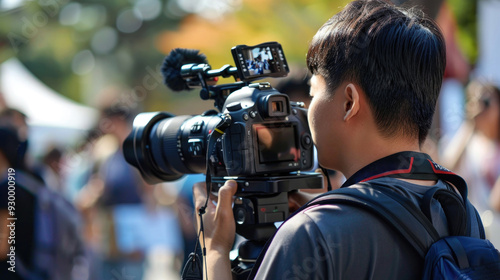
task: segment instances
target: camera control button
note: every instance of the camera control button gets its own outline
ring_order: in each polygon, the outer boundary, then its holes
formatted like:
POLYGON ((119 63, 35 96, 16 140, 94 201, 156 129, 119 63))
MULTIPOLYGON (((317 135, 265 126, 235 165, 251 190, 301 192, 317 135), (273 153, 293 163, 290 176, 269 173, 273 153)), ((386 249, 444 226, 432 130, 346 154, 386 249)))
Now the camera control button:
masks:
POLYGON ((188 151, 191 156, 201 156, 203 151, 203 148, 201 140, 197 139, 192 139, 188 144, 188 151))
POLYGON ((242 114, 244 115, 242 116, 245 121, 247 121, 249 119, 249 115, 245 113, 246 114, 242 114))
POLYGON ((244 224, 246 219, 246 213, 245 209, 242 208, 238 208, 235 212, 235 219, 238 224, 244 224))
POLYGON ((305 149, 308 149, 312 146, 313 142, 311 136, 308 134, 304 134, 301 140, 302 144, 305 149))
POLYGON ((191 126, 191 133, 200 133, 202 130, 204 124, 203 121, 199 121, 195 123, 191 126))
POLYGON ((238 110, 242 109, 241 103, 237 102, 233 102, 235 103, 231 103, 226 106, 226 109, 231 112, 240 111, 238 110))
POLYGON ((257 112, 255 111, 250 111, 249 114, 251 118, 255 118, 257 116, 257 112))

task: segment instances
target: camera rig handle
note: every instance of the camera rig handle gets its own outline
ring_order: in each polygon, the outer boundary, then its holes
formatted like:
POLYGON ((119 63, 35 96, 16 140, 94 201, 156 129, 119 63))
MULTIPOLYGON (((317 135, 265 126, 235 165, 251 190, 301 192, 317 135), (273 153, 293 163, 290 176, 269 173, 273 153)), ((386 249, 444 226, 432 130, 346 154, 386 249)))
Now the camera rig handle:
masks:
POLYGON ((215 85, 219 77, 227 78, 232 77, 237 81, 239 77, 237 68, 228 64, 218 69, 211 69, 210 64, 186 64, 181 66, 181 76, 189 87, 201 86, 200 97, 203 100, 214 99, 214 105, 221 113, 226 98, 233 92, 249 84, 249 82, 243 82, 241 81, 233 83, 220 85, 215 85))
POLYGON ((231 76, 236 80, 239 78, 237 68, 230 65, 225 65, 218 69, 211 69, 211 66, 208 64, 198 64, 192 63, 182 65, 180 70, 180 74, 186 83, 188 87, 199 86, 200 84, 203 88, 207 88, 208 85, 212 85, 216 83, 219 76, 226 78, 231 76))
POLYGON ((208 86, 207 88, 200 91, 200 95, 201 99, 205 100, 212 99, 214 100, 214 105, 221 113, 225 102, 228 96, 233 92, 242 88, 243 87, 248 85, 248 83, 240 81, 241 82, 237 82, 228 84, 208 86))

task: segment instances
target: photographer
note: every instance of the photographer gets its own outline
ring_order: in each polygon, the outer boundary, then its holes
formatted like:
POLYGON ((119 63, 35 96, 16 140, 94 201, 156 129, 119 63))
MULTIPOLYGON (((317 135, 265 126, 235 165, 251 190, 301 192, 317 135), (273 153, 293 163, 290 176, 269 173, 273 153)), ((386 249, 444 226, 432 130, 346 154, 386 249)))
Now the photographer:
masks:
MULTIPOLYGON (((369 1, 353 1, 324 24, 313 38, 307 56, 308 68, 312 73, 310 94, 313 98, 307 114, 314 142, 318 150, 318 159, 323 167, 341 171, 348 179, 343 188, 370 179, 369 175, 378 175, 376 181, 392 186, 399 193, 412 200, 417 206, 427 190, 434 186, 449 188, 448 182, 440 180, 406 179, 387 177, 381 171, 400 171, 410 153, 419 159, 427 159, 426 155, 420 153, 420 147, 428 134, 440 88, 446 62, 444 40, 436 24, 415 10, 403 10, 381 0, 369 1), (389 166, 395 166, 394 170, 383 170, 389 166)), ((304 209, 280 227, 266 251, 261 263, 254 268, 254 279, 418 279, 422 277, 423 261, 406 239, 373 213, 355 207, 344 205, 322 205, 304 209)), ((236 192, 236 182, 229 181, 219 190, 217 206, 209 202, 204 219, 204 241, 207 251, 207 279, 231 279, 231 267, 229 256, 235 233, 235 223, 231 207, 232 197, 236 192)), ((196 184, 194 188, 196 208, 201 209, 207 195, 203 184, 196 184)), ((480 237, 480 221, 472 221, 471 236, 480 237)), ((309 197, 295 193, 294 201, 302 205, 309 197)), ((436 204, 432 211, 441 220, 445 219, 436 204)))

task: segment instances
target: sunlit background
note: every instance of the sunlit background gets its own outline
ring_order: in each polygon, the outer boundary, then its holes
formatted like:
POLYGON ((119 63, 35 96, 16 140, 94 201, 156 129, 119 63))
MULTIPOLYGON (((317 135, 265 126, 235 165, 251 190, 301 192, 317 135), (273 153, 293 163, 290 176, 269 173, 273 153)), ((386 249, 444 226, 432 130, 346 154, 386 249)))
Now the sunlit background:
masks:
MULTIPOLYGON (((282 43, 289 61, 303 64, 308 42, 318 27, 348 1, 279 1, 257 0, 252 1, 234 0, 161 0, 69 1, 58 0, 44 1, 1 1, 2 61, 15 57, 31 72, 46 85, 64 96, 81 103, 91 105, 102 90, 111 85, 125 86, 133 90, 142 90, 145 76, 156 75, 164 57, 173 47, 197 48, 208 56, 209 61, 214 68, 227 64, 233 64, 230 52, 231 47, 238 44, 255 44, 266 41, 278 41, 282 43)), ((146 110, 166 110, 178 113, 197 113, 197 107, 182 105, 184 99, 197 100, 196 92, 173 94, 160 83, 160 77, 154 76, 158 87, 147 89, 143 103, 146 110)))
MULTIPOLYGON (((206 55, 213 69, 219 68, 226 64, 234 65, 230 48, 240 44, 253 45, 269 41, 277 41, 281 43, 292 71, 305 68, 305 58, 309 42, 320 26, 346 4, 348 0, 82 0, 0 0, 0 108, 7 106, 21 110, 27 115, 30 132, 30 158, 40 158, 49 146, 56 144, 66 154, 78 153, 78 147, 91 129, 97 125, 99 107, 109 92, 120 93, 111 101, 116 105, 127 108, 135 113, 146 111, 167 111, 176 115, 201 113, 213 107, 213 101, 201 101, 198 90, 173 92, 164 85, 160 70, 164 58, 174 48, 196 48, 206 55)), ((443 30, 447 43, 448 61, 446 77, 434 127, 430 133, 435 145, 426 148, 437 155, 458 130, 465 118, 465 86, 476 77, 484 77, 500 86, 500 31, 500 1, 476 0, 415 0, 434 17, 443 30)), ((488 209, 489 215, 482 216, 486 225, 493 223, 493 212, 488 209)), ((496 212, 497 226, 500 231, 500 217, 496 212)), ((233 82, 230 78, 219 83, 233 82)))
POLYGON ((31 124, 50 125, 87 128, 94 120, 91 114, 86 121, 80 116, 63 114, 72 112, 85 114, 89 110, 64 110, 66 106, 56 107, 51 98, 46 99, 42 94, 48 91, 88 107, 96 107, 100 95, 111 87, 117 87, 133 96, 133 100, 120 100, 127 106, 136 106, 138 111, 167 111, 177 114, 198 114, 213 107, 212 101, 202 101, 197 91, 174 93, 164 86, 159 69, 164 58, 175 47, 200 49, 214 69, 227 64, 234 65, 230 51, 231 47, 240 44, 252 45, 268 41, 277 41, 282 44, 289 62, 296 68, 304 67, 308 42, 318 28, 348 1, 308 1, 304 0, 282 1, 260 0, 140 0, 79 1, 49 0, 38 1, 5 0, 0 2, 0 62, 7 62, 1 70, 4 77, 1 88, 8 100, 10 95, 5 87, 18 87, 17 101, 8 102, 33 104, 15 104, 30 117, 31 124), (11 69, 18 69, 38 80, 31 83, 31 77, 14 76, 11 69), (38 100, 30 95, 32 91, 37 92, 38 100), (57 112, 59 107, 65 112, 57 112), (44 89, 35 88, 36 84, 44 89), (47 114, 55 115, 51 119, 47 114))
MULTIPOLYGON (((99 95, 109 87, 116 86, 132 92, 138 97, 134 101, 141 110, 153 111, 164 110, 177 114, 196 114, 212 106, 211 101, 201 101, 196 91, 173 93, 163 85, 159 69, 165 55, 172 49, 178 47, 199 49, 206 54, 213 69, 226 64, 234 64, 230 52, 231 47, 238 44, 256 44, 267 41, 277 41, 282 44, 289 62, 295 67, 303 67, 309 40, 323 23, 349 1, 313 0, 135 0, 83 1, 49 0, 39 1, 3 0, 0 4, 0 39, 0 62, 16 60, 45 85, 56 93, 87 106, 95 106, 99 95)), ((477 58, 476 6, 473 1, 450 0, 451 7, 457 19, 459 45, 473 65, 477 58)), ((37 103, 37 106, 51 107, 49 103, 37 103)), ((15 83, 24 83, 20 79, 15 83)))

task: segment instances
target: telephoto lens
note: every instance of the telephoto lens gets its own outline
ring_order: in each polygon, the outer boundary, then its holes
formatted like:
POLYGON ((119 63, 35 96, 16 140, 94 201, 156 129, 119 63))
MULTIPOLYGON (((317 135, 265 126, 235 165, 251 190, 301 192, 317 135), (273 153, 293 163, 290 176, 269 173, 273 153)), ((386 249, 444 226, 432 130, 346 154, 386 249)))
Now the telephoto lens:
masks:
POLYGON ((222 119, 217 115, 201 115, 193 116, 189 115, 175 116, 165 112, 140 113, 134 120, 132 132, 124 142, 124 152, 127 162, 139 169, 143 177, 147 182, 152 184, 179 179, 183 174, 204 173, 206 170, 206 149, 207 137, 220 121, 222 119))

